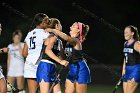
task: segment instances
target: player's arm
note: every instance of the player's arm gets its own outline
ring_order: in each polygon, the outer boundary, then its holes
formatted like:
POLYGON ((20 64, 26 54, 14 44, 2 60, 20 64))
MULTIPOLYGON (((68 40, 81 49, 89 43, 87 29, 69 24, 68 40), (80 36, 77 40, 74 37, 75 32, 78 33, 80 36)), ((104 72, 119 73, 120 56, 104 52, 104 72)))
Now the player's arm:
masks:
POLYGON ((65 59, 65 56, 64 49, 62 41, 61 40, 60 47, 60 57, 61 59, 65 59))
POLYGON ((64 60, 62 60, 52 52, 52 47, 53 49, 54 44, 56 41, 57 37, 53 35, 50 35, 46 41, 45 42, 45 43, 47 46, 45 50, 45 53, 51 58, 62 65, 67 66, 68 64, 68 62, 64 60))
POLYGON ((136 51, 140 53, 140 42, 139 41, 135 43, 134 48, 136 51))
POLYGON ((9 49, 6 47, 0 49, 0 53, 7 53, 9 49))
POLYGON ((68 35, 64 33, 63 32, 56 29, 47 28, 46 30, 49 32, 55 33, 54 34, 59 36, 61 38, 70 43, 71 45, 76 46, 77 42, 75 38, 71 37, 68 35))
POLYGON ((26 42, 25 41, 24 46, 22 52, 23 57, 27 57, 28 53, 28 46, 26 42))
POLYGON ((124 60, 122 70, 122 77, 125 73, 125 69, 126 65, 125 57, 124 60))

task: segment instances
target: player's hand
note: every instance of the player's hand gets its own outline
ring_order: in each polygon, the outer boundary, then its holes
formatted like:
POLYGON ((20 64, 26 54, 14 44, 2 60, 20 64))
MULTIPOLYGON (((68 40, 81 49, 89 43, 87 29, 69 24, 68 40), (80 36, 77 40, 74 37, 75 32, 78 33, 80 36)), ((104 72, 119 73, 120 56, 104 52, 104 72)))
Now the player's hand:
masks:
POLYGON ((52 32, 54 30, 50 28, 46 28, 45 31, 50 32, 52 32))
POLYGON ((7 53, 8 52, 8 48, 5 47, 5 48, 0 49, 0 53, 7 53))
POLYGON ((67 65, 68 67, 69 62, 65 60, 61 60, 60 64, 66 67, 67 65))

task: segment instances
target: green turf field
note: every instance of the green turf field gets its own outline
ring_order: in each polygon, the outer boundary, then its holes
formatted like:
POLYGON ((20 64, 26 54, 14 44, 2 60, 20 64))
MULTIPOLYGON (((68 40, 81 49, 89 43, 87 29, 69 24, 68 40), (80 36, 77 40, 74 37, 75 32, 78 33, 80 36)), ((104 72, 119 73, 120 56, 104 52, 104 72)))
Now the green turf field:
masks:
MULTIPOLYGON (((112 86, 110 85, 92 85, 94 86, 88 85, 88 92, 86 93, 112 93, 112 91, 114 87, 112 84, 112 86)), ((117 91, 116 93, 123 93, 122 88, 122 86, 120 86, 117 91)), ((140 87, 138 87, 136 93, 140 93, 140 87)))
MULTIPOLYGON (((95 85, 91 86, 93 85, 88 85, 88 89, 87 93, 112 93, 112 91, 114 87, 112 84, 112 86, 110 85, 101 85, 97 84, 99 85, 95 85)), ((116 93, 123 93, 122 90, 122 86, 120 86, 117 91, 116 93)), ((135 93, 140 93, 140 87, 138 87, 135 93)), ((62 93, 64 93, 64 85, 60 85, 62 86, 62 93)), ((28 93, 27 91, 26 93, 28 93)))

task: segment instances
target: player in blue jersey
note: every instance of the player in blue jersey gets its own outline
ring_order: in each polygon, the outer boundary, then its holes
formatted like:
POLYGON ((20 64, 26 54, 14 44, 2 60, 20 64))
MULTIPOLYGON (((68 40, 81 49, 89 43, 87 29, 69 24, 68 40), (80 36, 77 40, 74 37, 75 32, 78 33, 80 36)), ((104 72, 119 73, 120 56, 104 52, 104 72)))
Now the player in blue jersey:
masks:
POLYGON ((68 42, 66 46, 65 51, 67 58, 67 59, 70 63, 69 62, 69 67, 70 69, 67 76, 65 87, 66 89, 65 88, 65 93, 74 93, 75 89, 76 91, 76 93, 87 93, 87 84, 90 83, 91 79, 90 81, 90 71, 86 63, 86 61, 83 57, 82 46, 83 41, 84 41, 87 34, 89 30, 89 26, 84 24, 80 22, 75 22, 70 28, 70 36, 69 36, 62 32, 56 29, 45 29, 49 32, 51 32, 57 35, 63 39, 68 42))
MULTIPOLYGON (((41 60, 38 66, 37 71, 37 82, 39 83, 40 87, 40 92, 43 93, 48 93, 50 85, 50 84, 54 82, 56 78, 56 63, 58 63, 62 65, 66 66, 68 65, 68 61, 64 60, 62 60, 62 58, 60 54, 62 53, 62 43, 60 39, 58 39, 58 37, 52 33, 50 33, 48 37, 45 41, 42 49, 40 57, 41 57, 41 60)), ((45 22, 49 24, 47 24, 47 28, 52 28, 60 30, 62 29, 61 25, 58 19, 54 18, 52 18, 45 22)), ((54 88, 53 93, 61 93, 61 92, 60 88, 57 88, 61 86, 60 85, 58 82, 54 88)))
POLYGON ((124 31, 124 35, 126 42, 124 44, 124 51, 123 49, 124 57, 124 62, 122 70, 123 80, 123 89, 124 93, 134 93, 137 87, 140 82, 140 45, 138 32, 137 28, 131 25, 126 27, 125 27, 124 31))

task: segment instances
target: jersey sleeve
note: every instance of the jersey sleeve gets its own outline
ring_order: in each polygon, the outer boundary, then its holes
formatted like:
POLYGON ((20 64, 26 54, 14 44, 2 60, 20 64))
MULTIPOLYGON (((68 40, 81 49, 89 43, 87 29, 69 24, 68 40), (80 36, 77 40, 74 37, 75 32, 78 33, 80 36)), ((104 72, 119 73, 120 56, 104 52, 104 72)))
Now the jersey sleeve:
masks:
POLYGON ((7 47, 9 50, 11 48, 11 44, 10 43, 7 47))
POLYGON ((49 33, 44 31, 43 34, 43 39, 46 39, 49 35, 49 33))
POLYGON ((22 49, 24 47, 24 43, 22 41, 21 45, 22 49))

